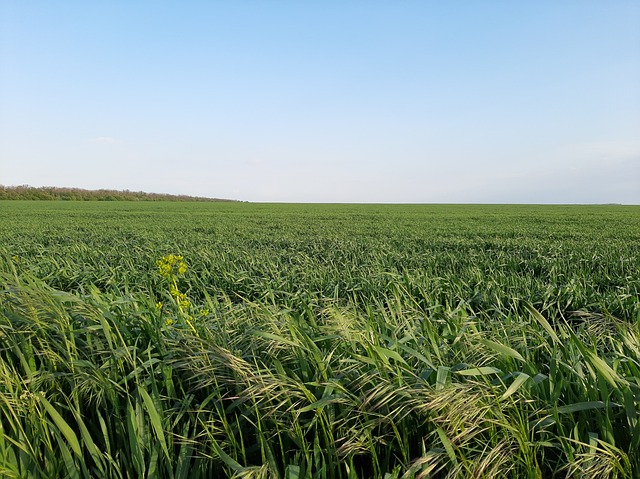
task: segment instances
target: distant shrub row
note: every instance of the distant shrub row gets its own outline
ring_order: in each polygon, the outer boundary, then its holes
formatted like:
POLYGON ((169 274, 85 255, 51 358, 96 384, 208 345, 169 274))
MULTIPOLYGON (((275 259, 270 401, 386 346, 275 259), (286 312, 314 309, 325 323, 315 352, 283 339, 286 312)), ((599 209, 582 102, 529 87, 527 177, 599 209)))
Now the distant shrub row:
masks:
POLYGON ((225 201, 233 201, 229 200, 181 195, 160 194, 156 193, 137 192, 126 190, 110 190, 106 189, 92 190, 88 190, 79 188, 57 187, 33 187, 28 185, 12 186, 6 186, 0 185, 0 200, 49 200, 102 201, 193 201, 202 202, 225 201))

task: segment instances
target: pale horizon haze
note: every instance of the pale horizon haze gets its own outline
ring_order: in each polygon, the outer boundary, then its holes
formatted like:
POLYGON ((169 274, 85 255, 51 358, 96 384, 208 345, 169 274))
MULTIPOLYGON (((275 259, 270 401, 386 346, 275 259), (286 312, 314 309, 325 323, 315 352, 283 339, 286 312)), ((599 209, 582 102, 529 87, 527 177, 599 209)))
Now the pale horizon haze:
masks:
POLYGON ((607 203, 640 204, 640 1, 355 1, 72 1, 0 0, 0 184, 118 189, 269 202, 460 203, 607 203))

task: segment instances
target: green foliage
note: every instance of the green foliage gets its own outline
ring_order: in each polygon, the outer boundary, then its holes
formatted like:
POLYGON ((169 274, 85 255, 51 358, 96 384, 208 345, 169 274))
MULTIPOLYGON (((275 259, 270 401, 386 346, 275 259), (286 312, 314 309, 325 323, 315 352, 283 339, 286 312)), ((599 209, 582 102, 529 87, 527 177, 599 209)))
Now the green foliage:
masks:
POLYGON ((196 478, 219 477, 347 478, 453 478, 640 477, 640 227, 637 207, 261 205, 221 203, 144 203, 0 202, 0 476, 12 478, 196 478))
POLYGON ((76 201, 192 201, 204 202, 219 201, 232 201, 219 199, 200 197, 195 197, 184 195, 175 195, 141 192, 134 192, 127 190, 110 190, 106 189, 92 190, 88 190, 79 188, 57 187, 32 187, 28 185, 12 186, 6 186, 0 185, 0 200, 44 200, 48 201, 53 200, 76 201))

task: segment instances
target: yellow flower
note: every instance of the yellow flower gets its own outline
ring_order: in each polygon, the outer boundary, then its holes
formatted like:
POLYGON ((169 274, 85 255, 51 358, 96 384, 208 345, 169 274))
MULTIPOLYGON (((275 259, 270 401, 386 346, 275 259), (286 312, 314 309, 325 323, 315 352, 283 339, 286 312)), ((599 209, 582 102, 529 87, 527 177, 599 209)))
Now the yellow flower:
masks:
MULTIPOLYGON (((156 261, 156 265, 161 276, 168 279, 170 282, 170 295, 175 301, 182 314, 192 306, 186 294, 181 292, 178 286, 177 277, 184 274, 188 268, 187 264, 183 260, 183 256, 177 255, 169 254, 156 261)), ((161 306, 155 305, 160 310, 163 304, 157 303, 161 306)))
POLYGON ((172 326, 174 324, 174 320, 171 318, 167 318, 165 321, 165 326, 172 326))
POLYGON ((161 302, 157 302, 155 306, 157 308, 155 309, 161 310, 163 306, 163 303, 161 302))
POLYGON ((163 256, 160 260, 156 261, 156 265, 161 276, 166 278, 170 278, 178 275, 182 275, 186 272, 188 268, 187 264, 183 260, 183 256, 170 254, 170 255, 163 256))

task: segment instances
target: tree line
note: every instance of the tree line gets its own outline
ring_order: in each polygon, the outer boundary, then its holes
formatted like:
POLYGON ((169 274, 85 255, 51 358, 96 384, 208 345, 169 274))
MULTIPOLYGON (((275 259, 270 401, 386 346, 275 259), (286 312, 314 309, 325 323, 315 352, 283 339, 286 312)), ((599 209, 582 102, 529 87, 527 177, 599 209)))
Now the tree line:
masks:
POLYGON ((0 200, 57 200, 80 201, 194 201, 201 202, 224 201, 234 201, 221 199, 183 195, 174 195, 168 194, 150 193, 139 191, 100 189, 96 190, 90 190, 78 188, 62 187, 34 187, 29 185, 9 186, 0 185, 0 200))

